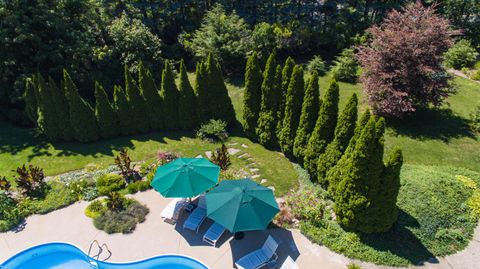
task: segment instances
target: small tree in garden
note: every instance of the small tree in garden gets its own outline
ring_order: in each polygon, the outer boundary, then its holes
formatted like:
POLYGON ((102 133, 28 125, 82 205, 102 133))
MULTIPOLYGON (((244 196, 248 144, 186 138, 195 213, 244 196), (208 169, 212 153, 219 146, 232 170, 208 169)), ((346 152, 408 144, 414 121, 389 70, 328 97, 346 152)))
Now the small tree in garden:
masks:
POLYGON ((112 106, 104 89, 98 82, 95 82, 95 101, 96 99, 95 114, 100 131, 100 135, 104 138, 108 138, 113 137, 119 134, 121 132, 118 128, 118 118, 116 112, 112 106))
POLYGON ((411 4, 399 11, 395 10, 391 11, 381 25, 371 27, 368 32, 373 38, 368 45, 359 47, 357 58, 363 68, 362 83, 368 102, 375 113, 391 117, 399 117, 415 111, 421 107, 426 107, 430 104, 437 106, 441 105, 444 99, 454 92, 449 83, 449 76, 443 66, 443 54, 453 43, 451 37, 455 32, 451 31, 447 20, 435 14, 434 7, 423 7, 421 2, 411 4))
POLYGON ((130 116, 132 112, 131 107, 121 86, 114 86, 114 99, 115 109, 117 113, 120 131, 121 134, 126 135, 134 133, 134 129, 132 127, 132 119, 130 116))
POLYGON ((148 119, 150 128, 156 130, 163 128, 163 117, 162 100, 152 74, 149 70, 145 68, 143 64, 140 64, 139 68, 138 77, 140 91, 145 99, 146 111, 148 113, 147 118, 148 119))
POLYGON ((179 105, 179 113, 180 127, 185 130, 192 129, 198 126, 199 122, 198 114, 196 108, 196 101, 194 92, 192 87, 189 81, 186 68, 182 58, 180 65, 180 79, 179 90, 180 96, 178 107, 179 105))
POLYGON ((201 62, 197 62, 196 67, 196 74, 195 79, 194 90, 196 97, 197 107, 197 111, 199 115, 201 123, 205 122, 211 119, 208 108, 209 102, 209 94, 207 76, 206 72, 205 63, 201 62))
POLYGON ((131 108, 132 114, 129 116, 132 117, 133 128, 138 132, 146 132, 149 128, 149 124, 147 114, 146 103, 144 98, 132 77, 129 70, 127 66, 124 67, 125 83, 125 90, 126 96, 131 108))
POLYGON ((280 95, 278 104, 277 121, 276 134, 277 132, 277 138, 279 138, 281 130, 283 126, 283 122, 285 110, 286 99, 286 95, 290 81, 290 80, 295 63, 293 59, 290 57, 288 57, 285 62, 284 66, 282 70, 281 80, 280 95))
POLYGON ((275 78, 276 72, 276 53, 271 53, 267 61, 263 76, 263 82, 261 86, 261 104, 259 116, 257 129, 256 129, 258 140, 261 144, 269 148, 275 147, 276 143, 276 120, 275 109, 277 100, 275 100, 276 82, 275 78))
POLYGON ((216 164, 220 167, 222 171, 226 171, 231 164, 230 155, 226 146, 222 142, 222 147, 218 148, 213 152, 212 151, 211 161, 216 164))
POLYGON ((49 139, 53 140, 57 140, 62 138, 62 130, 60 129, 60 125, 58 121, 58 117, 54 102, 54 98, 48 85, 40 74, 35 77, 37 78, 38 108, 38 113, 37 124, 40 129, 49 139))
POLYGON ((332 75, 334 79, 338 81, 353 82, 357 80, 358 75, 357 75, 359 67, 358 63, 355 58, 353 49, 347 49, 343 50, 338 57, 336 57, 334 66, 332 69, 332 75))
POLYGON ((243 128, 246 135, 251 138, 256 138, 256 130, 260 110, 261 98, 262 94, 261 90, 262 84, 262 74, 258 58, 256 51, 248 58, 246 66, 245 77, 245 86, 243 104, 244 102, 243 123, 243 128))
POLYGON ((470 41, 466 39, 462 39, 457 42, 444 54, 445 62, 446 66, 452 68, 459 70, 465 67, 470 67, 474 65, 476 61, 479 54, 476 50, 472 45, 470 41))
POLYGON ((25 111, 26 113, 28 118, 35 124, 37 123, 38 115, 38 96, 37 88, 38 88, 36 75, 34 75, 30 78, 26 79, 25 91, 23 97, 25 104, 25 111))
POLYGON ((165 127, 166 128, 171 130, 179 128, 179 109, 178 105, 179 99, 179 92, 175 83, 175 78, 170 64, 166 60, 162 75, 162 83, 161 92, 163 99, 163 106, 164 110, 163 115, 164 119, 165 127))
POLYGON ((72 140, 74 133, 70 123, 70 118, 68 106, 68 102, 66 98, 65 92, 63 87, 58 87, 54 81, 50 76, 48 85, 50 89, 50 97, 53 101, 55 114, 56 114, 57 121, 59 125, 58 127, 60 131, 59 136, 61 139, 67 141, 72 140))
POLYGON ((124 178, 124 180, 128 183, 131 181, 136 179, 137 174, 133 168, 131 159, 126 148, 122 148, 119 152, 119 154, 115 157, 114 161, 118 168, 120 169, 121 173, 124 178))
POLYGON ((43 169, 42 168, 31 165, 30 164, 27 168, 24 164, 22 167, 19 167, 15 170, 17 174, 15 178, 15 182, 17 186, 22 194, 30 197, 38 195, 42 192, 45 185, 43 169))

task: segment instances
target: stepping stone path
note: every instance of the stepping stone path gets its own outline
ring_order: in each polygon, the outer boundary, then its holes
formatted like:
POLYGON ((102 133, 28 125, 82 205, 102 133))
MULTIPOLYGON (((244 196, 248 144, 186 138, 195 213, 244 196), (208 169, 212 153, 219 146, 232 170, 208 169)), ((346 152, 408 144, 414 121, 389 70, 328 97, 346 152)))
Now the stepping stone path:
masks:
POLYGON ((237 157, 240 158, 248 157, 250 155, 247 153, 245 153, 237 157))
POLYGON ((207 157, 208 158, 210 159, 212 156, 212 152, 210 151, 206 151, 205 154, 207 157))
POLYGON ((240 145, 244 148, 248 148, 249 147, 245 144, 240 145))
POLYGON ((267 179, 262 179, 260 183, 263 184, 267 182, 267 179))
POLYGON ((229 146, 234 146, 239 144, 236 142, 227 144, 229 146))
POLYGON ((234 155, 239 152, 241 151, 241 150, 233 148, 228 148, 227 150, 230 155, 234 155))
POLYGON ((257 172, 260 170, 257 168, 250 168, 250 171, 253 172, 257 172))
POLYGON ((255 179, 261 176, 257 174, 258 175, 254 175, 250 178, 255 179))

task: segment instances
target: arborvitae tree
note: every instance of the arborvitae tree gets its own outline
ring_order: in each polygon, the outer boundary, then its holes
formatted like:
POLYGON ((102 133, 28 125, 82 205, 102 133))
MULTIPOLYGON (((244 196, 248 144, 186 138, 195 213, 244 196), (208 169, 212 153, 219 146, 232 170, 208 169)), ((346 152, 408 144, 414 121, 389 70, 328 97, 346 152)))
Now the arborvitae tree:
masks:
POLYGON ((318 79, 318 73, 315 71, 313 71, 308 81, 302 106, 302 109, 299 126, 296 133, 293 150, 293 155, 302 163, 304 156, 309 140, 311 134, 315 126, 315 122, 318 116, 319 109, 320 103, 318 79))
POLYGON ((97 140, 99 137, 99 133, 98 126, 96 120, 94 111, 90 105, 79 95, 78 91, 69 74, 64 69, 64 82, 65 92, 68 102, 69 106, 70 122, 71 126, 74 131, 74 138, 81 142, 87 142, 97 140))
POLYGON ((95 82, 95 97, 96 101, 95 110, 95 114, 100 131, 100 135, 104 138, 110 138, 115 136, 120 133, 118 119, 117 114, 115 110, 112 106, 104 89, 98 82, 95 82))
POLYGON ((323 98, 315 127, 309 139, 307 148, 305 152, 304 163, 304 168, 309 172, 313 179, 316 179, 317 174, 316 170, 317 166, 318 158, 325 150, 327 146, 334 138, 334 133, 337 123, 338 114, 339 92, 338 82, 332 81, 323 98))
POLYGON ((262 86, 262 73, 256 51, 247 60, 245 75, 244 105, 243 118, 243 128, 246 135, 250 138, 255 139, 256 137, 256 129, 259 116, 262 94, 261 88, 262 86))
POLYGON ((133 118, 131 116, 132 110, 124 92, 121 86, 114 86, 114 106, 117 114, 120 132, 120 133, 124 135, 132 134, 136 131, 132 127, 133 121, 132 123, 133 118))
POLYGON ((230 126, 235 124, 236 120, 234 108, 231 100, 228 94, 228 91, 224 81, 220 65, 216 59, 215 60, 211 52, 208 57, 206 65, 207 81, 210 92, 209 95, 209 107, 210 113, 211 118, 216 119, 220 119, 226 121, 230 126))
POLYGON ((276 89, 275 90, 276 82, 275 78, 276 72, 276 57, 275 53, 271 53, 267 61, 263 75, 263 81, 261 87, 262 96, 261 97, 261 104, 258 122, 258 126, 256 130, 258 141, 263 145, 268 148, 273 148, 276 144, 276 117, 275 113, 276 113, 275 107, 276 107, 275 93, 276 89))
POLYGON ((346 106, 340 115, 335 130, 335 138, 327 147, 324 153, 321 154, 318 159, 317 170, 317 178, 319 183, 325 187, 327 187, 326 175, 329 170, 335 166, 342 156, 346 149, 355 131, 357 118, 357 109, 358 99, 356 94, 353 94, 346 106))
POLYGON ((180 98, 179 97, 179 92, 175 83, 175 78, 170 64, 166 60, 164 69, 162 75, 162 83, 161 92, 163 99, 164 116, 165 128, 172 130, 178 129, 180 127, 179 120, 179 107, 178 103, 180 98))
POLYGON ((67 141, 72 140, 74 136, 74 132, 72 127, 70 123, 69 108, 68 102, 66 98, 64 88, 62 87, 58 87, 54 81, 50 76, 49 78, 49 86, 51 93, 51 97, 53 100, 55 106, 55 110, 57 115, 57 121, 59 125, 61 132, 61 139, 67 141))
POLYGON ((328 170, 326 176, 326 183, 328 186, 328 192, 330 196, 334 196, 335 190, 342 178, 341 171, 342 168, 348 161, 355 148, 356 142, 365 127, 371 118, 371 112, 367 109, 363 114, 360 119, 354 130, 354 134, 350 140, 347 147, 345 151, 335 166, 328 170))
POLYGON ((304 74, 303 69, 300 65, 296 65, 293 70, 288 89, 286 96, 285 112, 283 122, 283 126, 279 138, 279 143, 281 148, 285 155, 291 157, 293 154, 293 146, 296 133, 299 123, 303 100, 304 94, 304 74))
POLYGON ((38 86, 36 82, 36 77, 35 75, 26 80, 26 86, 23 98, 24 98, 25 104, 25 111, 29 119, 35 124, 37 123, 38 115, 37 90, 38 86))
POLYGON ((37 74, 37 81, 38 89, 37 87, 38 97, 38 113, 37 124, 41 131, 51 140, 57 140, 62 139, 63 133, 60 127, 56 113, 57 113, 54 100, 54 96, 52 96, 51 91, 48 85, 40 74, 37 74))
POLYGON ((191 130, 195 128, 199 125, 199 119, 198 114, 196 108, 196 98, 192 87, 189 81, 186 68, 182 58, 180 65, 180 82, 179 86, 180 98, 178 106, 179 112, 180 128, 187 130, 191 130))
POLYGON ((283 123, 285 110, 286 98, 287 93, 291 77, 295 64, 294 60, 290 57, 288 57, 284 65, 281 78, 282 80, 280 88, 280 95, 278 104, 277 123, 276 131, 277 133, 277 138, 279 139, 281 131, 283 127, 283 123))
POLYGON ((153 78, 152 73, 141 64, 139 67, 139 71, 138 75, 139 79, 139 85, 140 91, 144 98, 146 106, 147 118, 149 122, 150 129, 158 130, 163 128, 163 119, 162 100, 159 93, 157 86, 153 78))
POLYGON ((197 106, 197 110, 200 120, 200 124, 207 121, 212 117, 210 117, 208 108, 209 104, 209 93, 207 81, 207 77, 205 63, 197 62, 196 69, 196 76, 195 80, 194 91, 196 96, 197 106))
POLYGON ((145 99, 143 97, 140 91, 132 77, 129 70, 126 64, 124 68, 125 82, 125 91, 127 99, 130 104, 132 113, 131 115, 133 124, 132 128, 134 128, 136 132, 144 132, 148 131, 150 125, 148 119, 145 99))

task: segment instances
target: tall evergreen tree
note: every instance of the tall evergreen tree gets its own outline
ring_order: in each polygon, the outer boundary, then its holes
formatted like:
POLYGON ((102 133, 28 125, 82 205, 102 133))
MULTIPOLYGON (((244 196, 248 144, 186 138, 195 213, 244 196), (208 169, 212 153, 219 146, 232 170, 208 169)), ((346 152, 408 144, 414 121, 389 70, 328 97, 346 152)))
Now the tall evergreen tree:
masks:
POLYGON ((286 61, 282 70, 282 74, 281 78, 282 80, 280 88, 280 95, 278 104, 277 123, 276 131, 277 133, 277 138, 279 139, 280 135, 283 125, 284 116, 285 112, 286 98, 287 93, 291 77, 295 64, 294 60, 290 57, 289 56, 286 60, 286 61))
POLYGON ((45 81, 43 77, 39 74, 36 75, 37 80, 38 104, 38 113, 37 124, 40 129, 49 139, 55 141, 63 138, 63 133, 60 127, 56 113, 55 101, 48 84, 45 81))
POLYGON ((28 118, 30 119, 32 123, 37 124, 38 114, 37 90, 38 86, 36 82, 36 75, 31 76, 33 77, 27 79, 26 81, 26 85, 25 90, 23 97, 25 104, 25 111, 27 115, 28 118))
POLYGON ((90 105, 79 95, 78 91, 69 74, 64 69, 64 84, 66 97, 68 101, 69 107, 70 122, 71 126, 74 131, 74 138, 79 141, 83 142, 96 141, 99 137, 99 132, 96 120, 94 111, 90 105))
POLYGON ((340 115, 335 130, 335 138, 327 147, 324 153, 319 156, 317 166, 317 178, 319 183, 325 187, 327 187, 326 175, 329 170, 335 166, 342 156, 346 149, 355 131, 357 118, 357 109, 358 99, 356 94, 353 94, 346 106, 340 115))
POLYGON ((103 138, 110 138, 115 136, 120 133, 117 114, 115 110, 112 106, 104 89, 102 85, 95 81, 95 97, 96 101, 95 110, 95 114, 99 128, 100 134, 103 138))
POLYGON ((124 91, 121 86, 116 85, 114 88, 114 104, 115 110, 117 114, 120 131, 121 134, 126 135, 135 133, 135 129, 132 128, 133 122, 132 123, 133 118, 131 116, 132 110, 124 91))
POLYGON ((154 130, 158 130, 163 128, 163 119, 162 100, 159 93, 158 88, 154 80, 152 73, 140 63, 138 75, 139 79, 139 89, 145 100, 146 110, 150 129, 154 130))
POLYGON ((317 175, 316 169, 317 167, 318 158, 325 150, 327 146, 334 138, 334 133, 337 123, 338 114, 339 92, 338 82, 332 81, 323 98, 315 127, 309 139, 307 148, 305 152, 304 163, 304 167, 315 180, 317 175))
POLYGON ((165 124, 165 128, 172 130, 178 129, 180 127, 179 122, 179 108, 178 104, 179 100, 179 92, 175 83, 175 77, 170 64, 166 60, 164 69, 162 75, 162 81, 161 92, 163 99, 163 103, 165 124))
POLYGON ((188 78, 187 71, 183 60, 182 58, 180 65, 180 82, 179 86, 180 98, 178 106, 179 108, 179 113, 180 127, 185 130, 191 130, 195 128, 199 125, 199 119, 198 114, 196 108, 197 104, 195 95, 192 87, 188 78))
POLYGON ((244 96, 243 103, 244 101, 243 122, 243 128, 246 135, 251 138, 256 138, 256 129, 259 116, 262 96, 262 90, 261 92, 262 82, 262 74, 258 57, 255 51, 247 60, 245 75, 245 85, 244 96))
POLYGON ((293 150, 293 154, 301 163, 305 155, 305 151, 307 147, 309 140, 311 134, 315 126, 315 122, 318 116, 319 109, 320 103, 318 79, 318 73, 315 71, 313 71, 308 81, 302 106, 302 110, 298 129, 297 130, 293 150))
POLYGON ((299 123, 303 100, 304 94, 304 74, 303 69, 300 65, 296 65, 293 70, 288 89, 286 96, 285 112, 283 122, 283 126, 279 138, 279 143, 281 148, 285 155, 291 157, 293 154, 293 146, 296 133, 299 123))
POLYGON ((212 117, 210 117, 208 108, 210 99, 209 98, 209 93, 207 81, 207 77, 205 63, 201 62, 197 62, 196 69, 196 75, 195 80, 194 91, 196 96, 197 104, 197 110, 200 119, 200 123, 206 122, 212 117))
POLYGON ((73 139, 74 135, 73 129, 70 124, 69 107, 68 102, 66 98, 65 92, 63 87, 58 87, 54 81, 50 76, 49 79, 49 86, 51 93, 51 97, 55 106, 55 111, 60 130, 61 130, 61 140, 69 141, 73 139))
POLYGON ((261 87, 262 96, 261 97, 261 104, 258 122, 258 126, 256 130, 257 135, 259 143, 266 147, 271 148, 276 145, 276 133, 275 135, 276 127, 276 117, 275 112, 276 102, 275 98, 276 74, 276 53, 271 53, 266 63, 265 69, 263 75, 263 81, 261 87))
POLYGON ((132 123, 133 123, 132 128, 134 128, 136 132, 145 132, 149 130, 149 125, 146 107, 146 103, 140 91, 130 73, 129 69, 125 64, 124 68, 125 82, 125 91, 127 99, 130 104, 132 113, 130 116, 133 118, 132 123))
POLYGON ((207 60, 206 66, 207 80, 208 86, 210 90, 209 95, 209 107, 210 113, 211 118, 216 119, 220 119, 225 121, 231 126, 235 124, 236 120, 234 108, 224 81, 222 73, 221 68, 217 60, 213 57, 212 53, 210 53, 207 60))

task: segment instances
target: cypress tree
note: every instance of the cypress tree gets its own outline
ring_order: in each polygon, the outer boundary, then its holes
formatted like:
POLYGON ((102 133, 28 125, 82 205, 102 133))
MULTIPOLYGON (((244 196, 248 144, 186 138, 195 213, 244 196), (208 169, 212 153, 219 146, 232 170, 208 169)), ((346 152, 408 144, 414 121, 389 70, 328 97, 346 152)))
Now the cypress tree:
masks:
POLYGON ((131 110, 132 124, 133 122, 132 128, 134 128, 136 132, 146 132, 149 128, 149 124, 147 116, 146 103, 139 89, 133 79, 131 75, 127 66, 125 64, 124 68, 125 82, 125 91, 127 99, 130 104, 131 110))
POLYGON ((318 159, 317 168, 317 178, 319 183, 325 187, 327 187, 326 176, 327 172, 336 165, 345 151, 354 133, 356 127, 357 115, 357 109, 358 99, 356 94, 353 94, 346 106, 340 115, 335 130, 335 139, 327 147, 324 153, 322 153, 318 159))
POLYGON ((336 81, 332 81, 323 98, 322 101, 315 127, 309 139, 307 149, 305 150, 304 167, 315 180, 317 175, 316 169, 317 167, 318 158, 325 150, 327 146, 334 138, 334 133, 337 123, 338 113, 339 91, 338 83, 336 81))
POLYGON ((245 85, 243 105, 244 105, 243 118, 243 128, 246 135, 250 138, 256 138, 256 129, 259 116, 261 103, 262 93, 261 89, 262 85, 262 74, 256 51, 247 60, 245 75, 245 85))
POLYGON ((209 104, 208 87, 206 73, 205 63, 199 62, 196 65, 196 75, 195 80, 194 91, 196 96, 197 106, 197 110, 200 119, 200 123, 206 122, 211 118, 209 114, 208 108, 209 104))
POLYGON ((51 90, 41 75, 37 73, 37 77, 38 106, 38 113, 37 124, 39 128, 49 139, 54 141, 57 140, 62 139, 63 135, 62 131, 60 127, 56 113, 57 113, 54 101, 54 97, 51 90))
POLYGON ((220 119, 226 121, 230 126, 234 125, 235 121, 236 121, 234 108, 224 81, 220 65, 216 59, 215 60, 211 52, 208 57, 206 66, 207 80, 208 86, 210 90, 209 95, 209 108, 211 118, 216 119, 220 119))
POLYGON ((174 130, 179 128, 179 109, 178 111, 179 93, 177 87, 175 83, 175 78, 172 70, 170 65, 167 60, 165 63, 165 67, 162 74, 162 81, 161 92, 163 99, 163 104, 165 124, 165 128, 170 130, 174 130))
POLYGON ((276 119, 275 111, 276 113, 275 107, 276 99, 275 101, 276 71, 276 66, 275 53, 271 53, 267 61, 263 75, 263 81, 261 87, 262 96, 261 97, 261 104, 258 122, 258 126, 256 130, 258 141, 263 145, 268 148, 273 148, 276 144, 276 124, 275 117, 276 119))
POLYGON ((53 102, 55 106, 56 115, 58 124, 61 131, 61 139, 68 141, 72 140, 74 136, 73 128, 72 128, 70 123, 69 108, 68 102, 66 98, 64 88, 62 87, 59 88, 51 77, 49 77, 49 87, 51 91, 51 98, 53 98, 53 102))
POLYGON ((118 120, 116 112, 112 106, 104 89, 98 82, 95 82, 95 97, 96 101, 95 110, 95 114, 99 128, 100 134, 103 138, 110 138, 116 136, 120 133, 118 120))
POLYGON ((196 110, 196 100, 194 92, 192 87, 189 81, 186 68, 182 58, 180 65, 180 85, 179 83, 180 100, 178 105, 179 109, 179 113, 180 127, 185 130, 190 130, 195 128, 198 126, 199 122, 198 114, 196 110))
POLYGON ((64 69, 64 84, 66 97, 68 101, 69 107, 70 123, 72 128, 74 132, 74 138, 81 142, 87 142, 97 140, 99 137, 99 132, 96 120, 94 111, 90 105, 79 95, 78 91, 69 74, 64 69))
POLYGON ((37 124, 38 116, 37 90, 38 86, 36 82, 37 78, 34 74, 31 78, 26 79, 26 85, 24 94, 23 98, 25 103, 25 111, 27 115, 27 116, 31 121, 32 123, 37 124))
POLYGON ((135 129, 132 128, 133 122, 132 123, 133 118, 131 117, 132 111, 131 107, 126 97, 125 93, 121 87, 116 85, 114 88, 114 105, 120 129, 120 134, 127 135, 135 133, 135 129))
POLYGON ((304 74, 303 69, 300 65, 296 65, 293 70, 288 89, 286 96, 285 112, 283 122, 283 126, 279 138, 279 143, 281 148, 285 155, 291 157, 293 153, 293 146, 296 133, 299 123, 303 100, 304 92, 304 74))
POLYGON ((150 129, 158 130, 163 128, 163 121, 162 100, 152 74, 143 64, 140 64, 138 78, 139 76, 139 89, 145 100, 146 110, 150 129))
POLYGON ((295 64, 294 60, 290 57, 288 57, 285 62, 284 66, 282 70, 281 81, 279 89, 280 91, 280 95, 278 104, 277 121, 277 128, 276 126, 277 138, 279 139, 283 124, 285 110, 286 98, 287 93, 291 77, 295 64))
POLYGON ((304 156, 307 145, 311 134, 315 126, 315 122, 318 116, 319 108, 319 96, 318 73, 315 71, 313 71, 308 81, 302 106, 302 109, 299 126, 296 133, 293 150, 293 154, 299 161, 303 161, 304 156))

